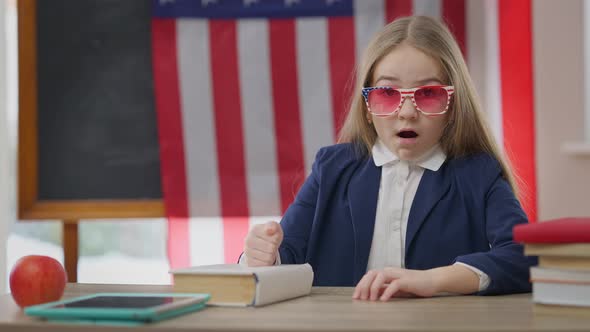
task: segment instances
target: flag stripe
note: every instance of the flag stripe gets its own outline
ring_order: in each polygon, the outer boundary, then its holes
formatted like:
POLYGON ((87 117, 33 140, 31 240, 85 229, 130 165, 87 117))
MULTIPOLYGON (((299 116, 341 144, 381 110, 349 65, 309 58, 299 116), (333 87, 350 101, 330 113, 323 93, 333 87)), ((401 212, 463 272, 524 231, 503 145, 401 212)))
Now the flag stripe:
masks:
POLYGON ((298 187, 294 181, 299 177, 303 177, 304 167, 304 160, 302 142, 302 134, 300 118, 298 82, 296 51, 295 20, 279 20, 271 19, 269 24, 270 28, 270 54, 274 118, 275 126, 275 137, 277 144, 277 150, 281 199, 281 213, 285 211, 293 199, 298 187))
POLYGON ((412 0, 386 0, 385 8, 386 16, 386 23, 389 23, 399 17, 409 16, 412 15, 413 8, 413 4, 412 0))
POLYGON ((220 216, 219 195, 218 168, 216 155, 215 124, 213 108, 209 51, 208 21, 201 20, 179 19, 177 23, 177 41, 179 69, 180 95, 185 153, 187 168, 191 171, 187 172, 188 194, 188 206, 189 216, 220 216))
POLYGON ((305 170, 305 174, 309 174, 316 153, 319 148, 333 143, 334 125, 333 127, 331 82, 328 73, 328 46, 327 23, 325 18, 306 19, 296 20, 297 50, 297 64, 299 79, 299 88, 300 94, 305 170))
POLYGON ((224 251, 224 259, 225 263, 237 263, 240 255, 243 251, 244 245, 244 240, 249 230, 249 216, 239 217, 231 217, 223 217, 224 251))
POLYGON ((344 119, 349 97, 352 91, 355 60, 354 19, 346 17, 339 17, 337 18, 328 18, 328 34, 330 74, 332 91, 333 122, 335 131, 333 134, 336 140, 337 134, 342 125, 344 119))
POLYGON ((503 116, 502 107, 502 86, 500 74, 500 53, 498 17, 498 4, 497 0, 489 0, 484 3, 486 7, 485 13, 488 13, 485 23, 486 34, 485 41, 486 57, 488 57, 487 65, 485 67, 485 73, 484 80, 487 80, 485 91, 488 112, 491 126, 497 141, 500 146, 504 146, 503 116))
MULTIPOLYGON (((216 217, 220 215, 218 170, 216 154, 215 125, 213 109, 209 49, 209 26, 207 20, 178 19, 177 24, 177 36, 180 90, 183 122, 184 143, 188 173, 188 206, 189 216, 200 216, 201 218, 189 218, 188 223, 190 265, 199 265, 223 262, 223 237, 222 218, 216 217), (215 216, 214 218, 203 218, 206 216, 215 216)), ((186 237, 187 230, 175 230, 170 236, 170 242, 175 243, 177 238, 186 237)))
POLYGON ((465 0, 442 0, 442 8, 443 16, 450 29, 453 33, 460 47, 465 58, 467 58, 467 51, 465 43, 466 41, 466 15, 465 0))
POLYGON ((224 254, 226 263, 234 262, 239 253, 235 251, 236 243, 241 243, 248 230, 248 225, 247 221, 240 224, 235 222, 236 217, 249 216, 248 199, 246 186, 245 165, 243 142, 242 113, 240 95, 237 42, 236 22, 229 20, 210 20, 209 24, 212 78, 217 150, 224 236, 224 254))
POLYGON ((416 15, 425 15, 440 18, 442 17, 442 11, 441 0, 413 0, 413 13, 416 15))
POLYGON ((486 31, 485 27, 487 23, 484 11, 484 2, 480 1, 467 1, 465 5, 466 9, 465 23, 466 27, 466 53, 470 55, 466 60, 470 73, 476 89, 479 93, 484 111, 486 110, 484 89, 486 80, 487 79, 484 71, 486 64, 486 56, 487 52, 486 45, 486 31))
POLYGON ((489 0, 487 1, 468 1, 466 4, 467 18, 467 53, 471 55, 468 59, 469 68, 471 76, 480 95, 482 107, 497 143, 502 147, 503 143, 501 97, 500 69, 499 64, 498 19, 497 13, 498 7, 497 0, 489 0))
POLYGON ((240 216, 249 215, 247 203, 248 199, 246 189, 245 170, 242 121, 238 66, 236 27, 235 21, 211 20, 209 24, 212 79, 216 137, 222 212, 222 216, 240 216))
POLYGON ((355 8, 355 14, 354 18, 355 22, 356 60, 360 61, 363 55, 365 49, 368 45, 373 35, 381 28, 385 25, 385 14, 386 12, 384 0, 376 0, 372 1, 360 0, 355 0, 354 4, 355 8))
MULTIPOLYGON (((189 219, 189 226, 188 233, 190 237, 190 266, 200 265, 217 264, 224 262, 234 263, 231 259, 225 260, 223 255, 226 251, 224 248, 224 239, 223 218, 217 217, 198 217, 189 219)), ((169 234, 169 242, 175 242, 177 237, 182 234, 169 234)))
POLYGON ((181 234, 173 241, 168 241, 167 247, 170 264, 172 268, 188 265, 190 263, 189 250, 188 224, 187 220, 188 212, 187 205, 186 174, 181 121, 181 114, 178 81, 178 69, 176 51, 176 31, 175 20, 153 19, 152 24, 153 69, 155 89, 155 100, 157 113, 162 179, 162 186, 166 211, 168 218, 168 234, 181 234))
POLYGON ((242 98, 242 111, 244 124, 248 197, 250 215, 280 214, 279 184, 277 180, 276 147, 271 95, 268 38, 268 24, 266 20, 256 19, 258 20, 241 20, 237 22, 238 40, 240 90, 242 98))
MULTIPOLYGON (((485 83, 485 87, 484 92, 486 104, 486 109, 491 126, 497 141, 500 146, 504 146, 504 131, 502 127, 502 86, 500 74, 500 44, 498 33, 500 32, 498 24, 498 0, 492 0, 484 2, 486 15, 485 18, 485 50, 483 55, 488 59, 483 66, 485 70, 484 75, 482 79, 485 83)), ((482 24, 478 22, 475 24, 482 24)))
POLYGON ((502 80, 502 103, 504 138, 504 143, 511 156, 519 156, 511 159, 518 175, 524 182, 525 186, 521 200, 530 220, 536 222, 536 189, 534 127, 532 52, 532 37, 531 4, 530 0, 513 1, 499 0, 499 6, 500 68, 502 80))

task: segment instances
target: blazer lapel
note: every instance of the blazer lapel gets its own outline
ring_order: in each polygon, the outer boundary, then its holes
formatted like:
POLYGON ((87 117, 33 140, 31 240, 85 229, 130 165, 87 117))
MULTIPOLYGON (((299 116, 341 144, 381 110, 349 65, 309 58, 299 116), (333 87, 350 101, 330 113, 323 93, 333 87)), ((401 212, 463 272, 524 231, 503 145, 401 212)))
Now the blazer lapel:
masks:
POLYGON ((354 262, 354 275, 355 285, 362 277, 366 271, 373 234, 377 203, 381 174, 381 168, 375 165, 372 158, 369 158, 353 176, 349 184, 348 192, 350 212, 355 239, 354 262))
POLYGON ((425 169, 414 199, 412 205, 409 216, 406 234, 405 252, 407 253, 410 246, 422 224, 423 224, 426 218, 434 207, 448 191, 450 184, 449 178, 445 173, 445 164, 436 172, 425 169))

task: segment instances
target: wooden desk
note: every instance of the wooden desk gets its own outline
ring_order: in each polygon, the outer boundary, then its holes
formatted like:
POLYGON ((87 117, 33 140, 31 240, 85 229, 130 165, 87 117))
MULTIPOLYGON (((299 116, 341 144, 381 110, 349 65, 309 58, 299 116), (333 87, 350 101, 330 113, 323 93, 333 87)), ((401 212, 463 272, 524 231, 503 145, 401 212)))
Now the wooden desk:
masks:
MULTIPOLYGON (((314 288, 310 296, 258 308, 209 307, 202 311, 139 328, 104 326, 60 325, 44 322, 25 316, 9 295, 0 296, 0 330, 37 331, 136 331, 140 330, 161 331, 362 331, 505 331, 553 331, 557 330, 578 331, 590 331, 590 317, 577 317, 543 316, 533 314, 530 294, 488 297, 465 296, 422 299, 399 299, 385 303, 375 302, 355 301, 351 300, 352 288, 314 288)), ((143 286, 79 284, 69 284, 66 290, 66 298, 95 292, 112 291, 165 292, 170 290, 170 286, 143 286)))

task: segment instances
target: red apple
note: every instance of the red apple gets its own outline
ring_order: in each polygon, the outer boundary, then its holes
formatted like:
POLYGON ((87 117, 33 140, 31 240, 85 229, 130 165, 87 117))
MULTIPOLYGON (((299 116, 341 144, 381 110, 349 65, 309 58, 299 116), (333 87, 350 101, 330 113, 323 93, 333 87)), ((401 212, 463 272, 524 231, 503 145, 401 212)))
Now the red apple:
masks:
POLYGON ((29 255, 21 258, 16 262, 10 273, 10 287, 12 296, 17 304, 22 308, 32 305, 59 300, 63 294, 67 280, 67 276, 65 270, 59 262, 53 258, 47 256, 35 255, 29 255))

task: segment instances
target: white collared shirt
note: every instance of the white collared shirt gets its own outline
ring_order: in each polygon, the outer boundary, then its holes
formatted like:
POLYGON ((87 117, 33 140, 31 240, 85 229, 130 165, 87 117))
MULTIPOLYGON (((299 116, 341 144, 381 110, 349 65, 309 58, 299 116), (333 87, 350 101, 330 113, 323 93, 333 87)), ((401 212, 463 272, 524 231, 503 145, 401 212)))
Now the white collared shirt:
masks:
MULTIPOLYGON (((425 168, 436 173, 447 159, 444 151, 437 145, 420 158, 411 162, 402 160, 387 148, 383 142, 378 139, 372 149, 372 154, 375 165, 382 168, 377 207, 373 236, 367 269, 382 269, 386 267, 399 267, 404 268, 405 247, 406 233, 410 210, 425 168)), ((456 262, 474 271, 480 278, 479 289, 481 291, 489 286, 489 276, 478 269, 464 263, 456 262)))

